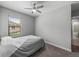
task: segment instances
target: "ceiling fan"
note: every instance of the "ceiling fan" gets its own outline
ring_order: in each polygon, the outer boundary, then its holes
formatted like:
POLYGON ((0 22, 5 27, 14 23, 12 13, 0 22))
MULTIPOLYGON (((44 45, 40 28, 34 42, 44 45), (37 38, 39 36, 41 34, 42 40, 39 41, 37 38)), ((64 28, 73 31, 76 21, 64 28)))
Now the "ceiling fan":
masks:
POLYGON ((34 7, 30 8, 23 8, 25 9, 32 10, 32 14, 38 12, 38 13, 42 13, 39 9, 44 7, 44 5, 39 5, 37 2, 33 2, 32 5, 34 7))

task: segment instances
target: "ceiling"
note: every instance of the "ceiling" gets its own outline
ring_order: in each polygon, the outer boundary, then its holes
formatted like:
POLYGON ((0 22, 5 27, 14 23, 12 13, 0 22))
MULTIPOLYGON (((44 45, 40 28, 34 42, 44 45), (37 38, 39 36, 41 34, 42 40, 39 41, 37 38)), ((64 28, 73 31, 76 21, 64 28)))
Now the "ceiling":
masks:
MULTIPOLYGON (((0 5, 7 8, 20 12, 26 14, 33 16, 37 16, 39 14, 37 14, 34 15, 34 13, 33 15, 31 10, 23 9, 26 8, 32 8, 32 2, 35 2, 33 1, 0 1, 0 5)), ((43 3, 43 1, 39 1, 39 4, 43 3)))
MULTIPOLYGON (((7 8, 20 12, 26 14, 33 16, 35 16, 33 17, 40 15, 38 14, 32 14, 32 11, 27 9, 23 9, 26 8, 32 8, 32 2, 36 2, 34 1, 0 1, 0 5, 7 8)), ((54 1, 50 1, 52 2, 46 1, 38 1, 38 4, 43 4, 44 6, 44 8, 42 8, 39 10, 43 12, 41 13, 46 13, 44 12, 49 10, 49 6, 52 11, 51 7, 52 8, 55 8, 56 6, 54 5, 60 4, 58 5, 63 5, 61 4, 65 2, 61 1, 62 2, 54 1), (47 8, 48 8, 48 9, 47 10, 47 8)), ((72 6, 72 11, 74 11, 79 10, 79 2, 75 1, 77 2, 70 2, 71 3, 73 3, 72 6)), ((69 2, 67 0, 67 3, 69 3, 69 2)))

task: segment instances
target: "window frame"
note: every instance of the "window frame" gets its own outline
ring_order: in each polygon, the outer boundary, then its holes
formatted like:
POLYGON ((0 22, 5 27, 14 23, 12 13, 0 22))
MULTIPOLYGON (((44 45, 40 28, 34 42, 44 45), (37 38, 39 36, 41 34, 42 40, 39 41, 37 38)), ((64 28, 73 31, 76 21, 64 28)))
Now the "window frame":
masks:
MULTIPOLYGON (((9 22, 9 17, 14 17, 20 19, 20 35, 18 37, 21 36, 21 29, 22 25, 21 22, 21 18, 19 17, 8 15, 8 36, 11 36, 12 37, 10 34, 9 22)), ((16 38, 18 36, 14 37, 16 38)))

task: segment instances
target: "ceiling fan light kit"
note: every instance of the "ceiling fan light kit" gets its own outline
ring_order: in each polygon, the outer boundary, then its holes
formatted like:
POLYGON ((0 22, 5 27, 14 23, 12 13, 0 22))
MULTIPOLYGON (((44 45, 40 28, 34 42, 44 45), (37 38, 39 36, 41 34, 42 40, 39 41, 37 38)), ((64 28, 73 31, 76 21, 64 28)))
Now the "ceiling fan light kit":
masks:
POLYGON ((32 8, 25 8, 23 9, 27 9, 32 11, 32 14, 39 13, 39 14, 42 13, 39 9, 44 7, 44 5, 40 5, 36 2, 32 2, 32 8))
POLYGON ((37 11, 34 9, 33 8, 32 13, 36 13, 37 11))

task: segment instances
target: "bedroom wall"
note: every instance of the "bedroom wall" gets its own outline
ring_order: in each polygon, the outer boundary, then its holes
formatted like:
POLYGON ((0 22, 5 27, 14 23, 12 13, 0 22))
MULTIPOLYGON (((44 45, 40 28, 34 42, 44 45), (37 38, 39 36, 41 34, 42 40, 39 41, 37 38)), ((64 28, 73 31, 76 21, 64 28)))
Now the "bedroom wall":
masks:
POLYGON ((43 10, 42 9, 42 14, 38 17, 36 19, 36 35, 40 36, 41 37, 48 43, 58 47, 66 50, 71 51, 71 4, 67 2, 45 2, 45 6, 43 10))
POLYGON ((0 18, 1 16, 0 20, 1 24, 0 22, 1 26, 0 28, 1 34, 1 36, 8 36, 8 16, 11 15, 9 16, 14 16, 21 19, 21 26, 22 24, 21 29, 21 36, 32 34, 34 34, 35 23, 34 25, 35 22, 34 17, 20 13, 6 8, 2 7, 0 7, 0 16, 1 14, 0 18))
MULTIPOLYGON (((0 29, 1 27, 1 14, 0 15, 0 29)), ((0 37, 1 35, 1 28, 0 30, 0 37)), ((1 9, 0 12, 1 13, 1 9)))

